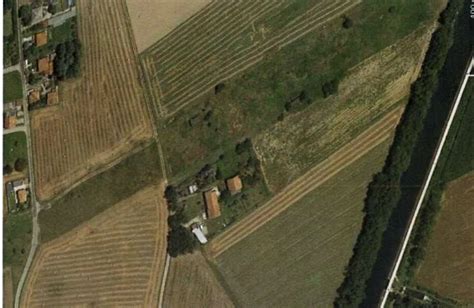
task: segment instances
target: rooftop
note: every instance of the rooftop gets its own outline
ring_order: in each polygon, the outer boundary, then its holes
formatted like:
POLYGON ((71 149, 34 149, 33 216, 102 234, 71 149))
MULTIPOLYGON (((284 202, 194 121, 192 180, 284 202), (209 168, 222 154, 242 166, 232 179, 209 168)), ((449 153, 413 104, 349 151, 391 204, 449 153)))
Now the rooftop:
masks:
POLYGON ((206 192, 205 191, 204 195, 206 203, 207 213, 209 219, 218 218, 221 214, 220 210, 220 206, 218 202, 218 198, 217 193, 215 190, 211 190, 206 192))
POLYGON ((47 31, 41 31, 43 32, 36 33, 34 37, 35 37, 35 42, 36 46, 40 47, 41 46, 45 45, 48 41, 48 35, 47 31))
POLYGON ((243 186, 242 187, 242 182, 239 176, 235 176, 226 180, 226 185, 232 195, 241 191, 243 186))

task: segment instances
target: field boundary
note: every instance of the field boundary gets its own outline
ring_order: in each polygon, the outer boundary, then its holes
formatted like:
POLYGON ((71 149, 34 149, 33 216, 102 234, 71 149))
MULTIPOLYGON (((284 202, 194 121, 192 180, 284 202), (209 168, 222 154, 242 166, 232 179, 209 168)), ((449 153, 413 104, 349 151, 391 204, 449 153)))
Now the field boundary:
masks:
POLYGON ((391 111, 361 134, 352 141, 345 145, 330 156, 325 160, 308 171, 289 185, 283 190, 247 217, 235 224, 212 240, 208 249, 210 255, 215 258, 275 217, 333 176, 392 135, 393 131, 399 120, 403 108, 399 107, 391 111))

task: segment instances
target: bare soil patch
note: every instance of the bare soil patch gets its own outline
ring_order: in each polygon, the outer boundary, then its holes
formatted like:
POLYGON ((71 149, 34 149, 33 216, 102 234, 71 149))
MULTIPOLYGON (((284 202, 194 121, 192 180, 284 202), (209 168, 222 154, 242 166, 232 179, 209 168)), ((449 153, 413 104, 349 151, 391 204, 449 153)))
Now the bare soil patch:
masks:
POLYGON ((165 36, 178 26, 212 1, 212 0, 126 0, 138 51, 141 52, 154 43, 165 36))
POLYGON ((474 303, 474 208, 473 204, 474 196, 474 172, 471 173, 448 184, 445 192, 441 210, 429 242, 424 260, 416 276, 416 282, 422 286, 433 290, 440 294, 454 299, 464 303, 474 303))

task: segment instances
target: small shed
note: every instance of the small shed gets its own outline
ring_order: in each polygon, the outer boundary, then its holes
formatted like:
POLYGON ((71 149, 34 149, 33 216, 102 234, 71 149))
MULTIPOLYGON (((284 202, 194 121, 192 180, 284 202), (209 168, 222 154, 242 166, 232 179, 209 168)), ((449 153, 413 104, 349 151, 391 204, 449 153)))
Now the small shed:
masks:
POLYGON ((201 244, 206 244, 208 241, 206 237, 200 227, 196 224, 195 223, 192 227, 192 233, 194 234, 201 244))
POLYGON ((226 180, 226 185, 228 189, 232 196, 233 195, 239 193, 242 189, 243 187, 241 179, 238 175, 235 176, 226 180))
POLYGON ((206 191, 204 194, 205 199, 208 218, 211 219, 219 217, 221 215, 220 206, 218 200, 218 195, 216 189, 211 189, 213 190, 206 191))

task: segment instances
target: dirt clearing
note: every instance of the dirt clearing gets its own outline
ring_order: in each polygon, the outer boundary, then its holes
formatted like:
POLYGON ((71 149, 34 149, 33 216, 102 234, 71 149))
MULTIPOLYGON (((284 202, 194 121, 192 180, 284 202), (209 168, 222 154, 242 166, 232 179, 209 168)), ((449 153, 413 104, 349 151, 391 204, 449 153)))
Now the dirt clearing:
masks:
POLYGON ((212 271, 207 262, 200 252, 196 252, 191 255, 186 255, 171 259, 171 263, 167 281, 164 299, 164 307, 195 307, 210 308, 214 307, 219 308, 229 308, 234 306, 212 271))
POLYGON ((416 276, 416 282, 422 286, 433 290, 441 295, 452 298, 463 303, 474 303, 474 208, 473 204, 474 196, 474 172, 470 173, 448 184, 445 192, 441 210, 427 248, 426 255, 416 276))
POLYGON ((42 200, 49 199, 59 192, 84 178, 92 171, 117 159, 152 136, 152 128, 139 81, 137 53, 129 24, 127 10, 124 0, 79 0, 77 4, 79 12, 79 36, 82 46, 81 78, 61 83, 61 105, 40 110, 32 114, 32 133, 37 195, 42 200))
POLYGON ((166 253, 167 209, 163 199, 163 185, 146 188, 64 235, 40 247, 27 281, 22 301, 22 307, 85 306, 127 306, 156 307, 157 303, 166 253))
POLYGON ((136 42, 139 53, 168 34, 177 27, 212 1, 212 0, 126 0, 127 5, 136 42))

